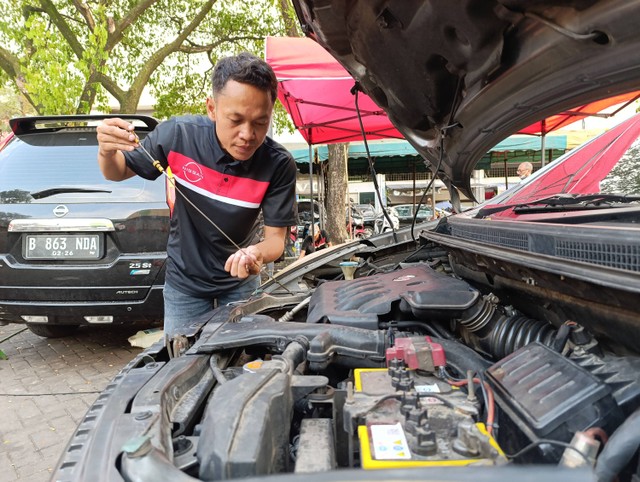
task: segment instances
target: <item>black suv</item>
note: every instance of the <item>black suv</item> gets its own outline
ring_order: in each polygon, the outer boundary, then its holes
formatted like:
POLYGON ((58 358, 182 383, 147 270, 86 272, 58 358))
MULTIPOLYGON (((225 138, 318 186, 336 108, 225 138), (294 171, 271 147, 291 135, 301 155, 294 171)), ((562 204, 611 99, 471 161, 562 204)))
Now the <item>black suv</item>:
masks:
MULTIPOLYGON (((120 183, 104 180, 98 166, 96 127, 105 116, 52 116, 16 118, 10 121, 13 133, 0 152, 0 323, 25 323, 31 331, 41 336, 54 337, 68 335, 80 325, 161 321, 163 315, 162 293, 169 221, 165 184, 159 180, 153 183, 136 176, 120 183)), ((142 138, 158 124, 157 120, 144 116, 119 116, 130 120, 142 138)))

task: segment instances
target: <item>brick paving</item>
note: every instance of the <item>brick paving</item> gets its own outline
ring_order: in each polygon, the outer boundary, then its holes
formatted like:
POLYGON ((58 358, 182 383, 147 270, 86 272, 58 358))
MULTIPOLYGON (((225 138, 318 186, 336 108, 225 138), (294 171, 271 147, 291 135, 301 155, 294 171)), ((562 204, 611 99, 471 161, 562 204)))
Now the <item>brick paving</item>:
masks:
POLYGON ((0 326, 0 349, 9 358, 0 362, 0 482, 26 481, 33 482, 49 481, 58 461, 77 425, 98 395, 111 380, 141 349, 130 346, 126 338, 147 327, 83 327, 73 336, 55 339, 42 338, 24 329, 23 325, 12 324, 7 326, 0 326))

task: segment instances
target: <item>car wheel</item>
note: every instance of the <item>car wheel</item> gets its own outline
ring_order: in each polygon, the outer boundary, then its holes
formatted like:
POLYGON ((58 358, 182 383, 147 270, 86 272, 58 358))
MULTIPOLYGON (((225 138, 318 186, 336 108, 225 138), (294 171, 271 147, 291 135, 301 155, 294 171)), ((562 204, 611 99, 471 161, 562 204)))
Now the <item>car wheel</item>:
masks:
POLYGON ((32 333, 42 337, 53 338, 65 337, 73 334, 80 327, 77 325, 59 325, 37 324, 29 324, 28 322, 27 327, 32 333))

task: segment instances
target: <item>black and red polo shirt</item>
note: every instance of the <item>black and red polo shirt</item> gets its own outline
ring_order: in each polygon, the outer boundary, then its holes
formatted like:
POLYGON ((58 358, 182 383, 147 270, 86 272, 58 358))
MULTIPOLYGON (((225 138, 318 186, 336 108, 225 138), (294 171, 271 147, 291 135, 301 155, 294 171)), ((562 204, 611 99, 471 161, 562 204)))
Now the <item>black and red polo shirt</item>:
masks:
MULTIPOLYGON (((256 222, 261 208, 266 226, 282 227, 296 225, 294 213, 296 168, 292 155, 282 146, 268 137, 250 160, 236 161, 223 151, 215 134, 215 125, 207 116, 181 116, 162 122, 142 142, 146 150, 165 167, 170 166, 181 194, 177 194, 172 216, 167 250, 168 258, 166 278, 170 285, 183 293, 198 297, 212 297, 243 282, 223 270, 226 259, 237 250, 222 234, 181 196, 187 197, 242 248, 252 244, 258 227, 256 222)), ((141 177, 152 180, 161 175, 141 149, 124 153, 128 166, 141 177)))

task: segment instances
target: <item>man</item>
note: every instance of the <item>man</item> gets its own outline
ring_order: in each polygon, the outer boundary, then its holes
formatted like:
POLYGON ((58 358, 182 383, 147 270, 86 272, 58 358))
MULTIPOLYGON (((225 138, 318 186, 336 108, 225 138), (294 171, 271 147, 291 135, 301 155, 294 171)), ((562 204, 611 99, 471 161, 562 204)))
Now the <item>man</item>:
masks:
MULTIPOLYGON (((269 65, 251 54, 244 53, 219 60, 212 75, 212 96, 206 99, 207 116, 176 116, 162 123, 140 143, 165 168, 170 167, 178 190, 171 218, 164 298, 165 311, 164 328, 167 341, 184 332, 191 321, 211 310, 216 299, 219 305, 247 298, 259 286, 259 274, 263 264, 274 261, 282 254, 287 227, 295 224, 294 209, 296 168, 292 157, 283 147, 266 136, 270 124, 277 93, 277 80, 269 65), (257 221, 261 208, 264 218, 264 235, 262 241, 252 244, 257 228, 257 221), (220 228, 215 227, 204 217, 203 213, 220 228), (240 249, 228 240, 227 235, 231 238, 240 249)), ((106 119, 98 129, 99 152, 97 160, 106 179, 118 181, 137 175, 147 179, 155 179, 161 175, 137 143, 138 139, 131 124, 121 119, 106 119)))
POLYGON ((517 173, 521 180, 523 180, 528 177, 532 174, 533 167, 531 163, 529 162, 523 162, 518 166, 517 173))
POLYGON ((299 258, 300 259, 309 254, 318 250, 323 249, 332 245, 329 239, 329 236, 327 232, 321 228, 319 223, 315 223, 314 228, 313 241, 310 233, 303 241, 299 258))

